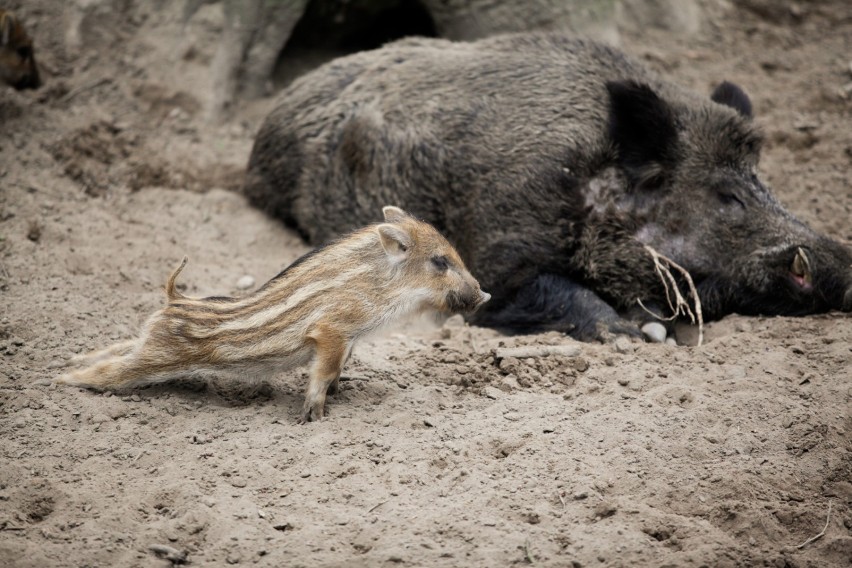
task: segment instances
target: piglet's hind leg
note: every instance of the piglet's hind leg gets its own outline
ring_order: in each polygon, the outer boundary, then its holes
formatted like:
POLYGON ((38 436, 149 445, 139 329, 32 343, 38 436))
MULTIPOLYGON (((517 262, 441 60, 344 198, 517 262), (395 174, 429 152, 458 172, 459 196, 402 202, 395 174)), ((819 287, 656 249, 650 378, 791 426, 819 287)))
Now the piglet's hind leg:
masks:
POLYGON ((113 357, 80 370, 74 371, 61 376, 56 379, 56 383, 96 389, 108 389, 128 387, 153 382, 161 382, 194 370, 194 366, 188 361, 182 361, 163 353, 152 355, 144 350, 124 356, 113 357))

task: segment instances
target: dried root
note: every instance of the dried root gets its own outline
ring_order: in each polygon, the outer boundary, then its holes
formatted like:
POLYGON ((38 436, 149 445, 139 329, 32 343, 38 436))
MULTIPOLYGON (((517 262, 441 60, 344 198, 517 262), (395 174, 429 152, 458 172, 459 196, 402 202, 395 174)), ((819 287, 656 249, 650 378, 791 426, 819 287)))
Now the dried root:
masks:
POLYGON ((697 345, 701 346, 703 342, 703 318, 700 299, 691 276, 688 271, 675 262, 661 254, 648 245, 643 246, 653 260, 656 272, 663 284, 665 290, 667 303, 673 315, 667 318, 661 317, 645 307, 640 299, 636 300, 640 307, 655 318, 666 321, 670 321, 680 316, 688 316, 693 325, 698 324, 698 338, 697 345), (687 283, 692 303, 692 307, 683 295, 671 270, 675 270, 683 276, 687 283))

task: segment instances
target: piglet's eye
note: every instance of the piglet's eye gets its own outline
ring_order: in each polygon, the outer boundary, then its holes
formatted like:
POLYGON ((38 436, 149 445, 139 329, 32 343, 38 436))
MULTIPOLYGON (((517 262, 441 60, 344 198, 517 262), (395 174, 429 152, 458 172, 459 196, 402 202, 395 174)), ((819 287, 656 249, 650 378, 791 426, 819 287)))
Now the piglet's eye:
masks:
POLYGON ((20 58, 25 60, 32 56, 32 46, 22 46, 17 49, 17 53, 20 58))
POLYGON ((431 262, 436 269, 440 272, 444 272, 448 269, 449 265, 449 261, 448 261, 447 257, 442 255, 443 256, 434 256, 430 258, 431 262))

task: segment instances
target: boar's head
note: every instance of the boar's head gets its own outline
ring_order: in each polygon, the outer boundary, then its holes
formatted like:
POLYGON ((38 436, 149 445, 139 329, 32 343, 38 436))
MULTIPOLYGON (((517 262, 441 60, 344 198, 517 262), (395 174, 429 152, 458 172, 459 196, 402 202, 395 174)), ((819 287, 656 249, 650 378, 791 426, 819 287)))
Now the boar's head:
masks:
POLYGON ((757 169, 762 138, 752 119, 752 105, 744 91, 727 81, 718 86, 708 100, 684 100, 684 94, 667 96, 664 85, 658 92, 646 84, 625 81, 607 83, 610 100, 609 134, 628 189, 619 201, 623 212, 627 209, 630 227, 636 239, 676 261, 691 273, 699 292, 705 314, 709 319, 729 313, 780 315, 800 315, 838 309, 852 312, 852 253, 842 245, 812 230, 786 210, 761 180, 757 169))

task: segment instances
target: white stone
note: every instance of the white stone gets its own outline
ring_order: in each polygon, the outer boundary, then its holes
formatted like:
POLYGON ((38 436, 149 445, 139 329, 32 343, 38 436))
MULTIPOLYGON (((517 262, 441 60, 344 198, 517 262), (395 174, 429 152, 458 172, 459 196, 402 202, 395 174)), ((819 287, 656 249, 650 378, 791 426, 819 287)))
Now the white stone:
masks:
POLYGON ((254 286, 255 282, 255 278, 249 275, 245 275, 238 280, 236 284, 237 289, 242 290, 246 290, 254 286))
POLYGON ((666 340, 667 334, 665 326, 658 322, 649 322, 642 326, 641 331, 647 340, 654 343, 662 343, 666 340))

